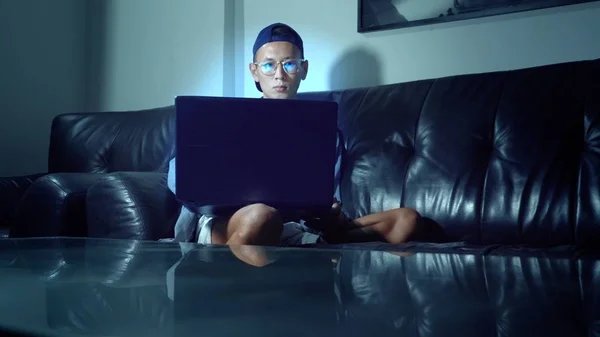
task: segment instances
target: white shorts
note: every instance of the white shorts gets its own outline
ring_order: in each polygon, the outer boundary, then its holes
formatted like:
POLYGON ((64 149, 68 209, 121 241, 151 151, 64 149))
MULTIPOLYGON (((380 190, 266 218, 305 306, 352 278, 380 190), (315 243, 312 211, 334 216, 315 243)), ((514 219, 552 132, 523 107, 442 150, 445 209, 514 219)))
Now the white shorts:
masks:
MULTIPOLYGON (((322 241, 321 234, 298 222, 288 222, 283 224, 283 231, 281 237, 281 245, 285 246, 307 244, 314 244, 322 241)), ((198 238, 197 243, 202 244, 211 244, 211 235, 214 224, 215 217, 203 215, 200 218, 198 222, 198 238)))

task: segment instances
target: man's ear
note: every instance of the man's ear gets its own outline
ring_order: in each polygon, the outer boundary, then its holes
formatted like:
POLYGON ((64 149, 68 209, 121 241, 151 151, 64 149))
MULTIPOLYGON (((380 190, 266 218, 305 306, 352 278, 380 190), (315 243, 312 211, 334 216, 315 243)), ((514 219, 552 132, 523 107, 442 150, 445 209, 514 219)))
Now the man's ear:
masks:
POLYGON ((249 69, 255 82, 259 82, 259 80, 257 72, 257 68, 256 64, 252 63, 249 64, 249 69))
POLYGON ((302 76, 302 80, 305 80, 308 72, 309 64, 308 60, 305 60, 302 65, 302 66, 304 70, 302 76))

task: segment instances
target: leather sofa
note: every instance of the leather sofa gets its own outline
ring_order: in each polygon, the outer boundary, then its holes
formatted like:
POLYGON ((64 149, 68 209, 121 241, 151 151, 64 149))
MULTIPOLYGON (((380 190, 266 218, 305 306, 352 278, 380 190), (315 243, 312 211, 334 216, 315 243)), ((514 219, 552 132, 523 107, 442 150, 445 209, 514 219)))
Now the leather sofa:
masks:
MULTIPOLYGON (((333 100, 339 102, 340 114, 339 125, 345 136, 347 150, 342 179, 343 211, 353 217, 400 206, 415 208, 424 218, 441 225, 449 240, 485 245, 515 244, 537 246, 573 245, 588 246, 600 241, 600 127, 600 60, 589 60, 508 71, 465 75, 350 90, 301 94, 301 99, 333 100)), ((140 111, 58 115, 52 125, 48 173, 16 192, 0 192, 3 199, 10 194, 13 201, 22 193, 12 219, 10 235, 14 237, 41 236, 82 236, 155 240, 171 236, 179 205, 166 187, 166 166, 173 153, 174 113, 173 107, 140 111)))

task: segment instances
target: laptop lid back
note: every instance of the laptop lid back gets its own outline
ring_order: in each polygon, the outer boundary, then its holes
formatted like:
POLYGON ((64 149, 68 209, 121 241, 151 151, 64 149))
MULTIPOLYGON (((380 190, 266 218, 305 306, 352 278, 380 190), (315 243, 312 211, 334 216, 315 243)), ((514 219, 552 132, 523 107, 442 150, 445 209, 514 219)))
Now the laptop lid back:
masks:
POLYGON ((188 205, 192 204, 197 212, 209 215, 230 215, 243 206, 256 203, 264 203, 283 212, 305 211, 317 213, 329 211, 333 202, 337 133, 337 103, 320 101, 204 97, 192 96, 180 96, 175 99, 176 111, 176 184, 177 198, 188 205))

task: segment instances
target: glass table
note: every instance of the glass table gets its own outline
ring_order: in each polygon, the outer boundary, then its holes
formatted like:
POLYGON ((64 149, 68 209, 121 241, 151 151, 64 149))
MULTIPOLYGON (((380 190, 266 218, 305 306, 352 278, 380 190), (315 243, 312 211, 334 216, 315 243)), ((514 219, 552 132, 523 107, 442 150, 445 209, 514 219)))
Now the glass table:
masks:
POLYGON ((325 336, 600 336, 600 267, 596 254, 567 247, 542 250, 513 247, 473 247, 460 243, 440 245, 416 244, 393 248, 377 245, 284 248, 228 247, 120 240, 62 238, 0 239, 0 328, 9 334, 28 336, 325 336))

